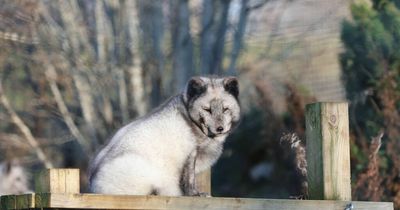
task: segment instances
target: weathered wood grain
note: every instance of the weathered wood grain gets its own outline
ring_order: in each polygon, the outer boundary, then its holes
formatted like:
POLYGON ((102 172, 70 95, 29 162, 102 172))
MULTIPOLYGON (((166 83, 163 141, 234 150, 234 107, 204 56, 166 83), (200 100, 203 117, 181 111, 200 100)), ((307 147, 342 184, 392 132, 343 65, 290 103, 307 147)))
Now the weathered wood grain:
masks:
MULTIPOLYGON (((201 197, 176 197, 154 196, 124 196, 89 194, 36 194, 36 208, 49 208, 53 209, 60 208, 85 209, 162 209, 166 210, 175 209, 186 209, 229 210, 233 209, 254 210, 269 209, 274 210, 278 209, 297 210, 330 210, 343 210, 350 202, 346 201, 342 201, 298 200, 272 199, 227 198, 217 198, 213 197, 209 198, 201 197)), ((387 210, 393 210, 393 204, 389 202, 351 202, 355 209, 376 210, 374 209, 387 210)))
POLYGON ((15 209, 16 205, 16 196, 14 195, 5 195, 0 197, 1 210, 14 209, 15 209))
POLYGON ((42 171, 35 175, 35 192, 40 193, 80 193, 80 188, 79 169, 47 169, 42 171))
POLYGON ((349 125, 348 114, 348 103, 321 102, 307 105, 306 110, 306 128, 307 150, 308 175, 309 191, 309 195, 311 199, 322 200, 351 200, 350 167, 349 125))
POLYGON ((196 176, 196 183, 199 191, 201 192, 205 192, 210 194, 211 196, 211 169, 207 169, 209 170, 204 171, 196 176))
POLYGON ((16 209, 28 209, 35 208, 35 194, 26 194, 24 195, 17 195, 16 198, 16 203, 15 205, 16 209))

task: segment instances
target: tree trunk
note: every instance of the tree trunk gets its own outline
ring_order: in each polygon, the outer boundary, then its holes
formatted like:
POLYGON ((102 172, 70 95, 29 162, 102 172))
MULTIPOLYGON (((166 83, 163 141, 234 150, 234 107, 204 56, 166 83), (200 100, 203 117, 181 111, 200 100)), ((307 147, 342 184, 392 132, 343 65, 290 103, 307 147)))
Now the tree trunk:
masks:
POLYGON ((248 15, 249 10, 247 8, 247 4, 249 0, 242 0, 241 3, 239 18, 237 25, 237 27, 234 33, 232 50, 231 51, 229 68, 228 69, 228 74, 231 75, 235 75, 237 74, 236 67, 237 60, 239 56, 239 54, 242 48, 243 43, 243 39, 246 29, 246 27, 248 15))
POLYGON ((106 38, 107 33, 105 22, 106 22, 105 17, 107 17, 105 14, 104 2, 100 0, 95 2, 95 15, 96 37, 96 41, 97 51, 96 49, 97 55, 97 60, 100 65, 101 66, 105 67, 106 62, 107 58, 106 52, 107 52, 106 44, 107 42, 106 38))
POLYGON ((118 82, 119 98, 121 113, 122 123, 125 124, 127 123, 129 119, 128 104, 127 91, 127 87, 125 81, 125 73, 122 69, 118 69, 117 71, 116 69, 118 76, 117 78, 118 82))
POLYGON ((228 17, 230 2, 230 0, 219 0, 218 3, 218 7, 217 5, 218 10, 216 23, 218 24, 217 26, 215 35, 216 39, 213 48, 213 57, 211 65, 211 73, 214 74, 220 75, 223 73, 222 64, 223 59, 224 55, 225 40, 227 28, 228 26, 228 17))
POLYGON ((71 49, 72 61, 70 65, 72 77, 79 96, 79 100, 86 126, 86 130, 94 147, 98 142, 96 129, 99 122, 95 108, 93 93, 91 86, 87 78, 84 76, 87 69, 82 61, 85 61, 95 54, 89 42, 88 33, 82 24, 84 23, 83 17, 78 4, 76 1, 59 1, 60 11, 61 17, 64 24, 64 28, 71 44, 71 49), (82 55, 88 56, 89 58, 81 59, 82 55))
POLYGON ((136 108, 136 113, 138 116, 142 116, 146 114, 148 110, 148 107, 147 100, 145 100, 145 94, 143 76, 143 69, 138 65, 134 65, 129 68, 130 75, 130 83, 132 91, 132 98, 136 108))
POLYGON ((211 74, 211 68, 212 70, 211 63, 212 57, 213 55, 211 54, 213 45, 215 41, 215 39, 213 35, 214 21, 214 13, 216 1, 212 0, 203 0, 203 5, 201 19, 201 25, 202 27, 200 37, 200 43, 201 41, 200 50, 200 70, 203 75, 211 74))
POLYGON ((136 2, 139 16, 139 24, 141 31, 140 35, 142 54, 142 68, 146 70, 144 73, 146 88, 146 93, 151 97, 150 104, 153 107, 158 106, 163 96, 162 89, 161 91, 162 86, 161 73, 163 72, 164 66, 162 47, 162 43, 164 31, 162 3, 157 0, 139 0, 136 2))
POLYGON ((203 3, 202 26, 201 37, 201 72, 204 74, 222 74, 222 63, 224 51, 225 42, 225 38, 228 25, 228 16, 229 12, 230 0, 204 0, 203 3))
POLYGON ((182 89, 185 85, 188 79, 193 73, 193 45, 192 38, 190 32, 190 13, 188 5, 188 0, 170 0, 170 9, 172 17, 171 22, 172 26, 171 27, 172 31, 171 35, 172 41, 172 50, 174 78, 172 84, 174 84, 173 90, 176 92, 182 89))
POLYGON ((135 3, 134 1, 126 1, 124 13, 127 20, 128 30, 128 34, 129 46, 130 58, 129 66, 127 66, 127 71, 129 74, 129 85, 132 101, 132 105, 134 106, 134 110, 138 116, 142 116, 147 113, 148 105, 148 100, 145 100, 144 75, 139 54, 139 48, 138 46, 140 41, 138 29, 139 25, 137 19, 138 21, 138 16, 135 3))

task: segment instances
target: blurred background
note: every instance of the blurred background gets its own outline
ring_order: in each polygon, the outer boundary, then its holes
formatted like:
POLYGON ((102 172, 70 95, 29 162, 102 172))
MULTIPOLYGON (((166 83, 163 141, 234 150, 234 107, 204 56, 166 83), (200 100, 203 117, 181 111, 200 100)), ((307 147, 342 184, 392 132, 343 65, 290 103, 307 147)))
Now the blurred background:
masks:
POLYGON ((239 78, 243 116, 240 126, 228 140, 223 155, 213 170, 212 184, 214 196, 285 198, 305 196, 304 173, 298 170, 299 156, 295 149, 280 140, 285 133, 297 133, 302 145, 306 144, 304 134, 304 105, 316 101, 348 101, 350 105, 352 188, 354 200, 395 201, 396 208, 400 208, 400 138, 400 86, 400 0, 196 0, 46 0, 0 0, 0 161, 12 160, 29 172, 46 167, 74 167, 82 169, 82 189, 86 190, 86 174, 88 162, 121 126, 148 112, 167 98, 180 92, 189 78, 194 75, 234 75, 239 78))

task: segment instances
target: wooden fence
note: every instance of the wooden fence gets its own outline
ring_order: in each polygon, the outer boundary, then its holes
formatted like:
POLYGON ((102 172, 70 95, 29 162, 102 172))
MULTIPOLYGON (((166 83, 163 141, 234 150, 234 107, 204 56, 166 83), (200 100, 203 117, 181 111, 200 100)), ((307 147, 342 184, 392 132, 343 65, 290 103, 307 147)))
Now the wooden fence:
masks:
MULTIPOLYGON (((348 103, 315 103, 306 106, 306 127, 309 194, 311 200, 265 199, 235 198, 209 197, 211 198, 199 197, 136 196, 123 195, 81 194, 79 186, 79 169, 47 169, 38 174, 35 179, 36 193, 24 195, 9 195, 1 197, 1 210, 26 209, 250 209, 271 209, 324 210, 332 209, 341 210, 361 209, 372 210, 378 209, 387 210, 393 210, 393 202, 373 202, 351 201, 350 164, 348 111, 348 103)), ((209 171, 199 177, 201 188, 206 191, 210 190, 209 171)))

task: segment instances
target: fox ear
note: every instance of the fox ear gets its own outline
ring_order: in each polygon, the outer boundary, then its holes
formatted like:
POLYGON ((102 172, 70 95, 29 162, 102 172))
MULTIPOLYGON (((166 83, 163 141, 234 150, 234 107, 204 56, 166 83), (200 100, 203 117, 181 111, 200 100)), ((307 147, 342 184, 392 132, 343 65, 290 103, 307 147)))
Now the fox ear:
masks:
POLYGON ((226 91, 231 94, 236 98, 238 98, 239 92, 239 86, 238 81, 236 77, 226 77, 223 82, 225 91, 226 91))
POLYGON ((188 82, 186 88, 186 94, 185 92, 186 101, 188 101, 195 97, 200 95, 206 91, 207 87, 204 81, 199 77, 192 77, 188 82))

